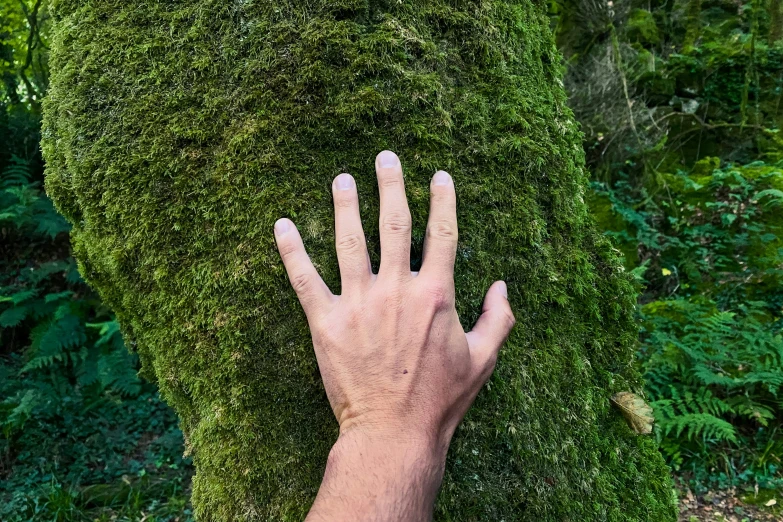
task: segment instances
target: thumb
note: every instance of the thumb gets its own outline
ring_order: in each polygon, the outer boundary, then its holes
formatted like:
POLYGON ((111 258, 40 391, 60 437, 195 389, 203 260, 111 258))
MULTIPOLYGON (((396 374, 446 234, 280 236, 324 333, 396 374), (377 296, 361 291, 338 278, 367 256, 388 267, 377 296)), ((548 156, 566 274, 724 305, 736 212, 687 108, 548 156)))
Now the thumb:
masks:
POLYGON ((483 375, 484 379, 488 378, 494 368, 498 353, 500 348, 508 336, 515 323, 515 319, 507 297, 507 287, 504 281, 497 281, 490 286, 484 301, 481 315, 471 331, 466 334, 474 363, 478 372, 483 375))

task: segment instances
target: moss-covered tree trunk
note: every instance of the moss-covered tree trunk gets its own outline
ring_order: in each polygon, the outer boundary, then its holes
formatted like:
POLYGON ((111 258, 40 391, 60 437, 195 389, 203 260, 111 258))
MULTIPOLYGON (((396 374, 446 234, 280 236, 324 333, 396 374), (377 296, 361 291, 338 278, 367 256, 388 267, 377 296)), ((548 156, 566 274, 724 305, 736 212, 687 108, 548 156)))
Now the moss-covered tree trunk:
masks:
POLYGON ((235 0, 56 0, 51 91, 46 103, 44 151, 48 162, 47 190, 73 225, 73 248, 83 274, 117 313, 129 343, 140 352, 147 375, 155 377, 165 398, 177 410, 196 469, 192 501, 201 520, 302 520, 315 495, 337 428, 321 385, 304 316, 287 280, 274 245, 271 225, 281 215, 296 219, 315 264, 335 291, 340 288, 333 242, 331 179, 344 170, 356 176, 373 262, 378 263, 377 192, 372 158, 386 147, 402 156, 415 230, 415 251, 420 252, 432 172, 441 167, 453 175, 458 190, 461 236, 456 270, 457 306, 466 326, 476 320, 484 291, 494 279, 505 278, 519 323, 501 354, 495 375, 454 437, 435 519, 461 521, 673 521, 669 475, 652 438, 635 436, 609 402, 613 392, 641 389, 632 359, 637 335, 632 287, 613 250, 590 221, 583 200, 586 178, 579 132, 565 101, 559 56, 553 44, 545 2, 444 0, 235 0))

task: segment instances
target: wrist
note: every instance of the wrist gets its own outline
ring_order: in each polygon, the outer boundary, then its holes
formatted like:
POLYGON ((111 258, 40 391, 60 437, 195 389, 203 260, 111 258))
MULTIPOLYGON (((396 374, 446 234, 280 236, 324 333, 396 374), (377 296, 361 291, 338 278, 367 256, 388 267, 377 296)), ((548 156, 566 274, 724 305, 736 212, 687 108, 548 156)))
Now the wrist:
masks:
POLYGON ((338 439, 333 446, 330 452, 330 460, 338 459, 347 452, 354 454, 359 453, 374 458, 397 461, 401 464, 414 461, 431 468, 444 468, 450 437, 440 434, 407 430, 373 429, 355 426, 349 429, 341 429, 338 439))
POLYGON ((377 445, 381 447, 387 446, 395 449, 419 452, 423 456, 428 455, 444 461, 456 425, 452 425, 426 415, 422 416, 417 422, 399 416, 374 412, 342 418, 338 417, 340 425, 340 433, 337 443, 343 440, 347 443, 361 444, 362 446, 377 445))

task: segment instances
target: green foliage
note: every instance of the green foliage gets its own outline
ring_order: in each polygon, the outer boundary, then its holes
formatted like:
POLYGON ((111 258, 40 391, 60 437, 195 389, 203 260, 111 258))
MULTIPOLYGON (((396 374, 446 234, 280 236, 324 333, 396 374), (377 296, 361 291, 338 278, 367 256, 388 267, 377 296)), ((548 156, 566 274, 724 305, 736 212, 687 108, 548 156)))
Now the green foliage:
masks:
POLYGON ((648 324, 644 366, 648 393, 654 398, 653 405, 665 452, 677 470, 684 465, 716 466, 723 457, 721 450, 730 452, 739 447, 751 452, 754 459, 753 466, 766 465, 770 468, 762 470, 770 479, 781 463, 758 461, 765 447, 756 446, 759 440, 771 436, 781 440, 777 433, 783 413, 783 394, 779 394, 783 385, 783 339, 779 328, 771 324, 764 303, 751 303, 740 307, 737 313, 721 312, 711 306, 679 299, 652 302, 641 310, 648 324))
POLYGON ((758 162, 742 166, 717 167, 718 161, 712 157, 697 163, 690 173, 661 174, 660 178, 666 185, 654 192, 621 179, 609 189, 605 183, 594 183, 595 194, 591 202, 598 216, 604 216, 603 222, 608 234, 623 248, 632 245, 636 254, 626 258, 627 269, 644 263, 647 281, 642 302, 673 296, 692 297, 698 296, 715 301, 722 310, 732 309, 749 301, 764 301, 770 313, 777 313, 783 303, 783 269, 780 262, 783 257, 782 221, 778 209, 781 201, 778 194, 783 186, 783 169, 758 162), (607 205, 620 220, 607 222, 607 205))
POLYGON ((182 457, 182 438, 174 416, 156 394, 154 387, 137 378, 138 358, 127 351, 114 318, 82 281, 68 247, 69 224, 57 213, 41 189, 42 163, 37 148, 39 122, 32 105, 21 102, 12 105, 9 97, 0 100, 0 136, 10 138, 0 141, 0 282, 0 519, 5 522, 115 520, 190 520, 189 500, 190 463, 182 457))
POLYGON ((638 252, 638 259, 628 258, 629 267, 636 265, 644 290, 642 297, 643 344, 640 353, 647 389, 654 409, 661 446, 671 465, 703 482, 713 482, 718 475, 710 470, 726 471, 726 484, 748 481, 774 487, 782 482, 780 458, 783 436, 780 430, 783 417, 783 346, 781 308, 783 301, 783 223, 779 211, 783 169, 761 163, 717 168, 718 160, 705 159, 688 174, 662 175, 666 187, 654 193, 632 187, 626 180, 615 183, 611 189, 598 183, 592 205, 599 209, 608 205, 619 221, 604 223, 617 243, 638 252))
MULTIPOLYGON (((173 414, 149 385, 132 400, 109 394, 100 398, 77 392, 53 396, 53 403, 29 409, 23 431, 14 431, 9 438, 0 439, 0 473, 0 519, 10 522, 49 521, 136 520, 192 520, 188 503, 190 475, 188 460, 182 458, 182 437, 173 414)), ((3 361, 1 394, 13 395, 18 388, 31 388, 29 383, 15 375, 22 361, 3 361)), ((6 413, 3 404, 0 408, 0 416, 6 413)))
MULTIPOLYGON (((58 397, 72 395, 74 386, 86 389, 92 387, 95 395, 111 390, 133 396, 140 392, 140 383, 135 373, 135 364, 124 346, 117 325, 84 286, 72 259, 36 259, 31 254, 31 258, 4 259, 0 287, 0 335, 15 342, 17 336, 29 330, 29 344, 23 352, 24 364, 20 369, 30 387, 22 387, 2 402, 4 415, 0 417, 0 423, 6 434, 23 426, 25 420, 36 408, 51 405, 58 397), (87 321, 103 319, 102 323, 90 324, 87 321), (78 298, 77 292, 88 294, 78 298)), ((29 254, 67 232, 70 227, 54 209, 32 177, 31 169, 27 163, 14 156, 12 163, 2 171, 0 179, 0 226, 6 226, 7 239, 18 248, 17 253, 23 253, 22 243, 26 241, 29 254)))
POLYGON ((652 13, 644 9, 633 9, 629 16, 627 26, 629 36, 632 40, 636 40, 652 44, 658 43, 660 40, 659 30, 656 24, 655 19, 652 13))
POLYGON ((752 0, 735 3, 718 0, 632 1, 598 5, 590 0, 563 0, 554 8, 558 39, 569 65, 565 81, 571 97, 570 104, 584 129, 588 164, 597 179, 614 182, 623 171, 633 184, 660 187, 659 173, 688 169, 707 155, 735 163, 748 163, 760 159, 772 164, 781 159, 781 100, 783 96, 783 41, 765 36, 776 33, 781 18, 769 15, 780 3, 752 0))
MULTIPOLYGON (((134 400, 124 400, 119 397, 108 397, 104 400, 89 400, 79 394, 71 394, 45 410, 39 408, 30 415, 24 428, 24 435, 0 443, 3 453, 2 470, 5 476, 0 481, 0 519, 10 522, 65 520, 81 521, 94 520, 140 520, 147 516, 147 520, 192 520, 188 504, 190 475, 187 461, 181 457, 182 439, 172 412, 151 389, 147 389, 134 400)), ((12 383, 3 385, 0 392, 19 384, 10 377, 12 383)))
MULTIPOLYGON (((28 234, 36 238, 47 237, 52 240, 61 233, 69 231, 70 227, 63 217, 56 212, 49 199, 44 195, 39 182, 32 181, 32 171, 30 162, 13 155, 10 162, 0 173, 0 227, 12 227, 23 234, 28 234)), ((37 279, 39 276, 26 275, 25 277, 37 279)))
POLYGON ((0 520, 11 522, 55 520, 137 520, 146 515, 160 521, 188 516, 187 491, 190 475, 188 462, 182 459, 182 439, 172 412, 161 402, 151 385, 142 383, 136 375, 137 361, 126 349, 115 320, 82 281, 63 241, 70 226, 58 215, 40 189, 31 165, 15 157, 0 177, 0 226, 4 240, 15 249, 2 251, 0 277, 0 425, 0 520))
MULTIPOLYGON (((641 391, 640 375, 632 363, 637 338, 632 287, 608 241, 594 228, 583 200, 586 182, 580 138, 560 81, 562 71, 543 4, 519 1, 454 2, 445 0, 381 2, 318 0, 292 3, 195 1, 182 3, 60 0, 53 4, 52 77, 44 108, 43 148, 47 159, 47 192, 73 224, 72 244, 82 274, 116 313, 128 341, 139 352, 147 375, 155 376, 164 397, 177 410, 197 470, 192 487, 195 512, 205 520, 301 520, 314 498, 337 427, 320 381, 307 324, 275 250, 271 227, 279 216, 293 216, 301 227, 312 260, 336 291, 339 279, 333 243, 331 179, 344 170, 356 176, 373 263, 379 260, 377 183, 371 166, 376 152, 388 147, 401 154, 414 224, 422 225, 428 209, 430 176, 438 168, 448 169, 458 186, 461 238, 455 273, 458 309, 466 327, 477 318, 485 290, 495 278, 505 278, 519 319, 493 377, 455 436, 436 510, 439 520, 674 520, 669 474, 652 438, 635 436, 609 398, 618 391, 641 391)), ((424 231, 416 226, 414 256, 420 256, 424 231)))
POLYGON ((591 1, 569 0, 557 6, 558 39, 570 63, 566 83, 572 96, 571 103, 585 131, 588 162, 600 183, 594 183, 590 203, 599 222, 626 258, 626 268, 636 277, 642 290, 640 314, 643 326, 640 360, 658 421, 658 433, 665 456, 680 473, 700 484, 727 486, 742 483, 779 484, 783 442, 779 428, 781 413, 778 388, 783 371, 780 355, 783 262, 780 209, 783 177, 778 163, 783 147, 779 132, 783 91, 783 48, 780 39, 780 1, 747 0, 737 4, 710 0, 617 4, 614 9, 590 9, 591 1))
POLYGON ((48 81, 48 29, 49 17, 47 0, 0 0, 0 99, 13 105, 22 103, 36 112, 40 109, 40 101, 45 93, 48 81))

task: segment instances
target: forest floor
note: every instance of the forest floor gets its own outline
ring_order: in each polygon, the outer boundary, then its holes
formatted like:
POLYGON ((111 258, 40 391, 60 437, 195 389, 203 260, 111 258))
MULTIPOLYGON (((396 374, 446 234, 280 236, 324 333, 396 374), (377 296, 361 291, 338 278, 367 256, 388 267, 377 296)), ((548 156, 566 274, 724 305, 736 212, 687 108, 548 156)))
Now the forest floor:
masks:
POLYGON ((689 490, 680 493, 680 522, 780 522, 783 518, 783 492, 771 490, 763 490, 754 493, 744 494, 734 489, 707 492, 703 495, 695 495, 689 490))

